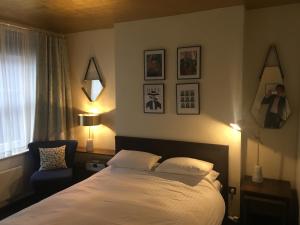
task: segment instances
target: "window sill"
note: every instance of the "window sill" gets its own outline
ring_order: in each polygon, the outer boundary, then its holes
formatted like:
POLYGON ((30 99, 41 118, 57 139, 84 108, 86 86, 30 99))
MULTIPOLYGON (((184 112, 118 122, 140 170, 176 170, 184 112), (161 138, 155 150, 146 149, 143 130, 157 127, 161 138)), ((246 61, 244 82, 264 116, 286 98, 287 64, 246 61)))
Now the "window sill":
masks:
POLYGON ((20 150, 20 151, 9 156, 1 157, 0 156, 0 161, 8 159, 22 155, 27 153, 28 151, 29 153, 29 149, 23 149, 25 150, 20 150))

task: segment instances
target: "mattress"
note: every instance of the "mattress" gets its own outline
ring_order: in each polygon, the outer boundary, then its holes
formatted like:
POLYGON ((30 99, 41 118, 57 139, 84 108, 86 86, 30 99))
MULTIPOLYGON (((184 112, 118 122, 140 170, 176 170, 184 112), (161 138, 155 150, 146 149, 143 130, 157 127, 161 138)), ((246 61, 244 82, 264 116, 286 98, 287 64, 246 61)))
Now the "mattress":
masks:
POLYGON ((0 222, 1 225, 22 225, 26 224, 35 225, 147 225, 221 225, 225 210, 225 205, 222 197, 215 185, 208 180, 204 178, 197 182, 186 177, 176 176, 169 174, 161 174, 154 172, 148 172, 129 169, 108 167, 89 178, 46 199, 11 216, 0 222))

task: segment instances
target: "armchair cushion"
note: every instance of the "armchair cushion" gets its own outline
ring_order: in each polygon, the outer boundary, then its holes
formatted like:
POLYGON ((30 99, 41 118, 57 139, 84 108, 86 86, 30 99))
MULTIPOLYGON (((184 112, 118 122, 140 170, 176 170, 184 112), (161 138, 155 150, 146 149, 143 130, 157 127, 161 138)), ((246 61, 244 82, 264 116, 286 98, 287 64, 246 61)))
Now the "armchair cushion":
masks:
POLYGON ((55 141, 41 141, 33 142, 28 145, 30 155, 33 161, 33 167, 34 171, 39 170, 40 166, 40 159, 39 148, 54 148, 59 147, 64 145, 66 146, 65 151, 65 159, 67 167, 69 168, 73 167, 73 163, 76 149, 77 147, 77 143, 79 143, 75 140, 57 140, 55 141))
POLYGON ((59 190, 68 186, 73 182, 72 181, 73 173, 71 168, 66 168, 64 169, 43 170, 34 172, 30 179, 32 186, 33 184, 34 189, 39 190, 46 191, 50 189, 53 190, 59 190))
POLYGON ((65 145, 60 147, 54 148, 39 148, 40 158, 40 169, 38 170, 47 170, 63 168, 67 168, 65 160, 65 148, 66 146, 65 145))
POLYGON ((31 177, 31 181, 35 182, 54 181, 62 180, 70 178, 72 178, 72 170, 71 168, 67 168, 65 169, 60 169, 46 170, 36 171, 31 177))

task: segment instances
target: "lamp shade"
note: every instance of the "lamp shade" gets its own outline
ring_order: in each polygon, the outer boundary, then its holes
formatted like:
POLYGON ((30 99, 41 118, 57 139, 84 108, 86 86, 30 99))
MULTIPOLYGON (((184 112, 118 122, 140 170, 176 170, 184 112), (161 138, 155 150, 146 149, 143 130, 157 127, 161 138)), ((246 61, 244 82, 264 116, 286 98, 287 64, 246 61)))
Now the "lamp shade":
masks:
POLYGON ((100 114, 78 114, 79 121, 79 125, 84 126, 93 126, 100 125, 101 123, 101 118, 100 114))

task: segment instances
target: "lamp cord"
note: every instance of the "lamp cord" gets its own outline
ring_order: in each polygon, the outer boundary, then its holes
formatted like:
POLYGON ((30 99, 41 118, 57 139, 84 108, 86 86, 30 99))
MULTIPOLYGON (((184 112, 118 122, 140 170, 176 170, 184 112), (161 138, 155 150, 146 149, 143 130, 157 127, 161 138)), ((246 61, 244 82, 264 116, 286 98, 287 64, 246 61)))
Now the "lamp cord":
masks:
POLYGON ((257 165, 259 165, 260 157, 260 144, 258 140, 257 142, 257 165))

